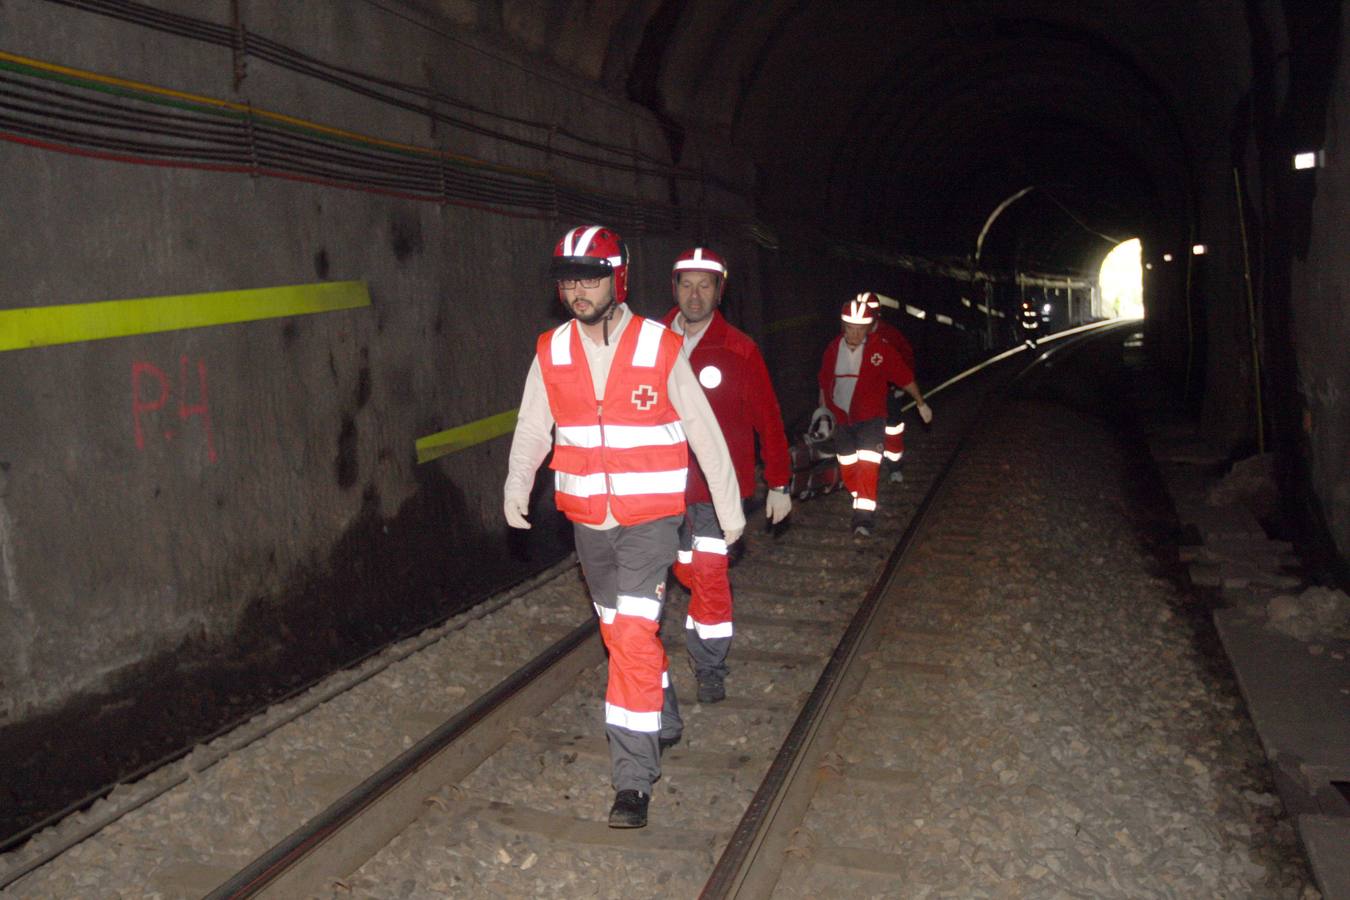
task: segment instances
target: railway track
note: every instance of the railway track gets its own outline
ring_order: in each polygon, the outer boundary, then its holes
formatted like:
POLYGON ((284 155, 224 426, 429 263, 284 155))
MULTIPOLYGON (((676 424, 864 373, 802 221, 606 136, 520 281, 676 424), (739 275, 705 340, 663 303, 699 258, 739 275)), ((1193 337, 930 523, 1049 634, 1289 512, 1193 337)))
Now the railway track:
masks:
MULTIPOLYGON (((893 582, 986 398, 1024 369, 1025 358, 1014 356, 944 394, 933 429, 910 432, 904 485, 883 484, 877 536, 859 541, 850 534, 848 496, 842 492, 796 504, 789 526, 774 534, 751 529, 743 556, 732 570, 738 620, 726 701, 711 706, 684 702, 685 739, 663 755, 664 778, 655 787, 649 828, 633 831, 609 829, 604 818, 612 796, 599 710, 604 688, 603 650, 586 603, 577 602, 578 624, 541 653, 222 882, 209 897, 296 896, 576 895, 768 896, 785 871, 789 888, 819 877, 894 875, 900 863, 850 845, 847 814, 802 828, 808 810, 822 809, 821 789, 846 797, 863 787, 884 792, 902 790, 916 775, 873 760, 854 762, 833 741, 846 720, 877 735, 909 735, 926 714, 921 705, 855 703, 858 695, 890 690, 889 684, 947 678, 946 655, 958 637, 951 627, 958 603, 928 619, 895 614, 893 582)), ((677 689, 692 697, 682 629, 687 593, 673 591, 662 632, 677 689)), ((925 563, 959 567, 970 537, 956 527, 925 563)), ((581 590, 575 570, 539 587, 544 603, 581 590)))
MULTIPOLYGON (((879 539, 858 540, 848 532, 849 504, 843 492, 797 504, 790 526, 777 535, 753 532, 732 576, 738 604, 728 700, 712 706, 684 704, 685 740, 663 755, 664 780, 655 787, 650 827, 634 832, 608 828, 603 818, 609 799, 607 751, 596 713, 604 682, 603 649, 587 621, 511 678, 220 887, 211 898, 349 892, 380 895, 391 885, 410 883, 427 891, 518 893, 522 874, 534 870, 532 895, 610 893, 625 884, 672 895, 767 896, 787 871, 787 884, 809 884, 820 867, 888 876, 904 868, 898 859, 848 846, 847 815, 824 818, 833 843, 804 849, 800 826, 823 789, 846 796, 861 785, 884 792, 914 783, 915 773, 879 765, 849 765, 833 743, 843 725, 884 733, 899 723, 907 734, 926 714, 905 704, 858 704, 851 699, 897 680, 946 678, 941 649, 958 639, 949 619, 901 618, 893 611, 895 575, 917 537, 986 395, 1001 388, 1020 366, 1004 364, 944 399, 941 417, 929 433, 912 435, 905 483, 883 485, 879 539)), ((672 591, 662 631, 677 687, 693 682, 683 667, 683 591, 672 591)), ((963 548, 928 563, 959 567, 963 548)), ((998 483, 987 480, 989 492, 972 509, 993 499, 998 483)))

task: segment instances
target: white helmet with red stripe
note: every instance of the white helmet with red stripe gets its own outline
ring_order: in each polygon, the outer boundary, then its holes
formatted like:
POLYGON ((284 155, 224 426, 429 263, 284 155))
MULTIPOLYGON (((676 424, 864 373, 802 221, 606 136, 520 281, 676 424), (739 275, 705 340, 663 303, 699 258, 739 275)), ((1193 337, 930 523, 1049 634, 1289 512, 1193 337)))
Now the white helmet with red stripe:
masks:
POLYGON ((871 324, 875 318, 874 309, 867 303, 866 294, 859 294, 856 298, 845 303, 841 311, 841 319, 845 324, 864 325, 871 324))
POLYGON ((705 247, 695 247, 686 251, 678 257, 674 264, 672 278, 678 278, 681 271, 704 271, 716 274, 724 280, 728 277, 728 270, 724 260, 717 252, 705 247))
POLYGON ((900 309, 900 303, 892 298, 873 292, 869 291, 858 293, 857 299, 865 301, 867 305, 874 313, 879 314, 880 308, 884 306, 893 309, 900 309))
POLYGON ((556 245, 550 267, 550 277, 555 279, 600 277, 614 275, 614 299, 616 303, 625 303, 627 295, 628 252, 625 244, 618 234, 601 225, 577 226, 568 231, 556 245))

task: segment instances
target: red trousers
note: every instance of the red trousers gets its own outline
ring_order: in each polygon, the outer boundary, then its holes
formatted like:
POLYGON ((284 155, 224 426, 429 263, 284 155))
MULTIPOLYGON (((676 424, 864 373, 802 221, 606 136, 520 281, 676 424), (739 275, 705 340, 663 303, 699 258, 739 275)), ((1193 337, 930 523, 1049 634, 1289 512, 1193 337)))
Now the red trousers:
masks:
POLYGON ((885 445, 886 435, 884 418, 879 417, 861 422, 837 426, 833 436, 837 459, 845 486, 853 496, 853 507, 856 512, 869 513, 875 511, 877 504, 879 472, 885 445))
POLYGON ((686 644, 697 675, 724 677, 727 670, 725 661, 733 633, 733 599, 729 581, 727 547, 711 504, 699 503, 688 507, 681 533, 681 547, 673 570, 677 579, 690 590, 691 595, 686 622, 686 644))

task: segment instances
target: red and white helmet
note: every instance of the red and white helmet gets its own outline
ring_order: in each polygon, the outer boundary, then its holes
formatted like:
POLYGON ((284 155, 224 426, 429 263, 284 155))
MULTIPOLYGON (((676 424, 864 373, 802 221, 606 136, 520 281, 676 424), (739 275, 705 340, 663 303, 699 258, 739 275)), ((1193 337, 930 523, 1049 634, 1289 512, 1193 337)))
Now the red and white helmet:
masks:
POLYGON ((845 324, 868 325, 874 321, 875 315, 874 309, 870 307, 866 299, 867 294, 859 294, 856 298, 845 303, 841 311, 841 319, 845 324))
POLYGON ((549 273, 553 279, 598 277, 614 275, 614 298, 616 303, 625 303, 627 294, 628 254, 626 246, 618 234, 601 225, 577 226, 568 231, 555 247, 549 273))
POLYGON ((857 294, 857 299, 861 300, 865 300, 869 309, 875 313, 879 313, 880 308, 884 306, 892 309, 900 309, 900 303, 893 298, 873 292, 870 291, 857 294))
POLYGON ((673 270, 673 277, 677 277, 681 271, 703 271, 718 274, 724 281, 729 275, 724 259, 719 254, 705 247, 694 247, 681 254, 674 263, 673 270))

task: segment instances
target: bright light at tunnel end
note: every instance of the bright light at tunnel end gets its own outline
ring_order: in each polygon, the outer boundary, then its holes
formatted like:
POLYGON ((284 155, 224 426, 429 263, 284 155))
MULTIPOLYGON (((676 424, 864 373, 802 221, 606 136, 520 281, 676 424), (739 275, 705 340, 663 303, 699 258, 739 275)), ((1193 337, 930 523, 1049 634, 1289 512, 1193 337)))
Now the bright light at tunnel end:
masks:
POLYGON ((1139 239, 1130 239, 1119 244, 1109 252, 1103 261, 1099 275, 1103 312, 1110 316, 1118 318, 1143 318, 1141 243, 1139 239))
POLYGON ((1293 158, 1293 168, 1296 170, 1304 170, 1322 167, 1322 151, 1318 150, 1316 151, 1304 151, 1296 153, 1293 158))

